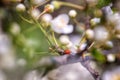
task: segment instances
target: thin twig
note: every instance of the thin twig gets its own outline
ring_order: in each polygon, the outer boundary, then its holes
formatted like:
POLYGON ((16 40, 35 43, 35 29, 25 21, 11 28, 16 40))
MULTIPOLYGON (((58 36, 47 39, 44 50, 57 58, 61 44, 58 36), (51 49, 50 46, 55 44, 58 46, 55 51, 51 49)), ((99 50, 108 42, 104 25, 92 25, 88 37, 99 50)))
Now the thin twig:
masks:
POLYGON ((80 52, 76 54, 79 56, 81 56, 84 52, 88 50, 88 48, 92 45, 93 41, 92 43, 91 41, 87 39, 87 46, 80 52))
POLYGON ((67 6, 75 8, 80 10, 84 10, 85 7, 71 3, 67 2, 57 1, 61 6, 64 5, 62 6, 67 6))

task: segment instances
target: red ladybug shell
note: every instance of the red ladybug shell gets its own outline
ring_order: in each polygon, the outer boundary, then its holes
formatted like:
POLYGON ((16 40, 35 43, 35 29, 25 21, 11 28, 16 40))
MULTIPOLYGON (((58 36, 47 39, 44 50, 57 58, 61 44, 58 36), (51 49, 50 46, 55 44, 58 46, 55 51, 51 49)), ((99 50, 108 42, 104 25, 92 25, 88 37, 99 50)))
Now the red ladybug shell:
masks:
POLYGON ((65 51, 64 49, 64 54, 70 54, 72 52, 68 49, 66 49, 65 51))

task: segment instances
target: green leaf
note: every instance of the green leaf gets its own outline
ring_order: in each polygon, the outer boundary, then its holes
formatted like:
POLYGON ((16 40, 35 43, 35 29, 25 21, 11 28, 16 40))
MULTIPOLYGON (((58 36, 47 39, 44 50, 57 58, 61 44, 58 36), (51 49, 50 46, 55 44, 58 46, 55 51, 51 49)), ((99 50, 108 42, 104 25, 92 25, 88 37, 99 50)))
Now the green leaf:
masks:
POLYGON ((112 1, 113 0, 99 0, 97 6, 99 8, 109 5, 112 1))
POLYGON ((95 48, 93 48, 91 52, 92 52, 92 56, 98 61, 104 63, 106 60, 104 54, 101 54, 103 53, 99 50, 95 48))

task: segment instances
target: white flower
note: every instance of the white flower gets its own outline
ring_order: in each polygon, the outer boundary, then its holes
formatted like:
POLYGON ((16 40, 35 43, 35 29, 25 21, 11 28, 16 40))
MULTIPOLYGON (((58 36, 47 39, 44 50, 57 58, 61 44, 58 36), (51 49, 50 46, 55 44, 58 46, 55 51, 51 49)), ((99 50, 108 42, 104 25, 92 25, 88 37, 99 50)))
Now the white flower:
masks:
POLYGON ((110 14, 105 16, 107 17, 106 18, 108 22, 114 25, 114 28, 116 32, 120 33, 120 15, 117 11, 116 13, 110 12, 110 14))
POLYGON ((24 4, 20 3, 16 6, 16 10, 20 12, 22 12, 26 10, 26 6, 25 8, 24 4))
POLYGON ((103 8, 103 9, 106 15, 108 16, 113 14, 113 12, 111 8, 112 4, 109 5, 104 7, 103 8))
POLYGON ((118 13, 113 13, 115 14, 107 15, 107 20, 111 23, 115 24, 115 25, 119 23, 120 21, 120 14, 118 13))
POLYGON ((95 28, 94 31, 94 39, 99 42, 103 42, 107 40, 108 40, 109 36, 109 34, 106 28, 102 26, 99 26, 95 28))
POLYGON ((70 17, 76 17, 77 13, 75 10, 70 10, 68 14, 69 14, 70 17))
POLYGON ((73 54, 77 53, 77 46, 79 45, 80 37, 79 35, 72 35, 70 36, 69 37, 70 41, 69 45, 66 46, 71 50, 71 51, 73 54))
POLYGON ((51 21, 51 28, 57 33, 62 33, 67 34, 72 33, 73 29, 73 25, 68 25, 69 19, 69 18, 67 14, 62 14, 58 16, 51 21))
POLYGON ((78 45, 81 38, 80 35, 70 35, 69 37, 71 42, 75 45, 78 45))
MULTIPOLYGON (((77 53, 77 48, 78 50, 77 46, 79 45, 80 37, 79 35, 73 35, 69 36, 65 35, 61 35, 63 36, 59 36, 61 37, 59 38, 61 43, 66 45, 66 47, 70 50, 71 50, 72 55, 73 54, 77 53)), ((83 50, 85 48, 86 44, 87 43, 82 43, 80 47, 79 46, 80 50, 83 50)))
POLYGON ((111 23, 114 24, 114 28, 116 32, 120 33, 120 14, 119 13, 115 13, 109 16, 107 16, 107 20, 111 23))
MULTIPOLYGON (((69 48, 71 49, 73 53, 76 53, 78 48, 76 47, 79 46, 80 42, 79 44, 81 37, 78 35, 72 35, 71 37, 70 35, 70 40, 72 44, 69 48)), ((87 44, 86 43, 82 43, 79 48, 81 50, 83 50, 87 44)))

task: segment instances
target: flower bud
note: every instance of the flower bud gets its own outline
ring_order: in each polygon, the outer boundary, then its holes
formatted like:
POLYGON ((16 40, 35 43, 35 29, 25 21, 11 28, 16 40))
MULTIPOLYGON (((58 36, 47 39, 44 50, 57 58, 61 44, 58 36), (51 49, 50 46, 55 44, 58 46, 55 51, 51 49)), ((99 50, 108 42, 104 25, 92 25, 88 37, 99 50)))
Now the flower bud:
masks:
POLYGON ((100 23, 100 18, 94 18, 90 20, 91 25, 94 26, 99 23, 100 23))
POLYGON ((112 48, 113 46, 113 45, 112 41, 107 41, 105 44, 106 47, 108 48, 112 48))
POLYGON ((69 44, 70 41, 68 36, 64 35, 62 35, 62 37, 61 35, 59 39, 62 44, 69 44))
POLYGON ((94 37, 94 31, 90 29, 86 30, 85 34, 88 39, 93 39, 94 37))
POLYGON ((42 15, 41 19, 43 23, 45 26, 49 26, 52 19, 52 15, 50 14, 45 14, 43 15, 42 15))
POLYGON ((107 61, 110 62, 114 62, 115 60, 115 55, 112 54, 108 54, 107 57, 107 61))
POLYGON ((103 15, 102 10, 98 9, 94 11, 95 18, 96 17, 101 17, 103 15))
POLYGON ((19 25, 16 23, 12 23, 10 27, 10 32, 14 35, 15 35, 19 34, 21 30, 19 25))
POLYGON ((24 12, 26 9, 25 5, 21 3, 20 3, 16 6, 16 10, 19 12, 24 12))
POLYGON ((68 14, 70 17, 75 18, 77 14, 78 13, 74 10, 70 10, 68 14))
POLYGON ((59 9, 60 7, 60 3, 56 1, 52 1, 51 4, 56 8, 54 9, 59 9))
POLYGON ((44 11, 48 12, 49 13, 54 11, 54 6, 50 4, 49 4, 45 6, 44 11))
POLYGON ((39 9, 33 9, 33 11, 32 9, 30 13, 31 15, 34 19, 37 19, 40 14, 40 13, 39 9))

